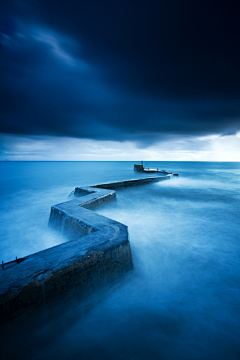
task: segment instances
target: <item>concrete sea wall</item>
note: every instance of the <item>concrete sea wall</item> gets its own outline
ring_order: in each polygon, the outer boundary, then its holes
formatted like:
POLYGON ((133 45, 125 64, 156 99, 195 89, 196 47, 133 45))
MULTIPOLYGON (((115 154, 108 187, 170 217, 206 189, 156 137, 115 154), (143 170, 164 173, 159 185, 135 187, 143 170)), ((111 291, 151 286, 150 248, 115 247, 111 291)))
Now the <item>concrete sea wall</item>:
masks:
POLYGON ((4 265, 0 271, 0 323, 30 314, 39 307, 48 305, 53 308, 60 298, 65 299, 77 296, 80 300, 90 294, 101 285, 117 277, 121 274, 132 269, 133 265, 127 226, 93 212, 92 209, 117 198, 114 190, 122 187, 145 184, 153 181, 168 180, 170 176, 155 177, 110 183, 75 189, 74 194, 74 199, 60 204, 54 205, 51 209, 49 221, 49 226, 54 229, 63 233, 69 241, 65 243, 28 256, 20 261, 4 265))

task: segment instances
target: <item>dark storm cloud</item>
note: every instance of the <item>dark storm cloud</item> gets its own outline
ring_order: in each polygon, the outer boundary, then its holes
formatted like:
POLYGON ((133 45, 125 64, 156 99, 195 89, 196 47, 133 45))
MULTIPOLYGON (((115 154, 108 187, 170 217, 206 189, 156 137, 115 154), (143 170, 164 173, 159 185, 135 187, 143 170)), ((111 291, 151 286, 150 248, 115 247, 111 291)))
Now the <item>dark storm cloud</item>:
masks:
POLYGON ((239 46, 240 28, 237 9, 233 2, 205 1, 116 1, 49 1, 44 2, 40 1, 9 1, 3 5, 0 30, 1 34, 1 132, 17 134, 75 136, 109 140, 134 140, 147 142, 158 139, 170 133, 183 134, 233 133, 239 130, 240 101, 240 50, 239 46))

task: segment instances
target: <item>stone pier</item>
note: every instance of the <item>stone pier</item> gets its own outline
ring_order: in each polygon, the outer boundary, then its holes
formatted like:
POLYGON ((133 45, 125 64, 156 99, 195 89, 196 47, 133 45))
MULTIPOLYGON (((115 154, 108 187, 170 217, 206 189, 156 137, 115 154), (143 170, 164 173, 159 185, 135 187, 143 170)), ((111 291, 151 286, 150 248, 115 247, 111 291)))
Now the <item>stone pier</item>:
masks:
POLYGON ((102 204, 116 199, 116 189, 128 186, 140 185, 162 180, 167 180, 171 176, 158 176, 89 186, 82 188, 75 188, 73 200, 52 206, 49 221, 49 227, 63 233, 68 241, 62 244, 28 256, 8 264, 3 265, 0 269, 0 323, 33 313, 37 309, 46 304, 53 306, 61 299, 70 298, 74 296, 81 300, 90 294, 103 284, 117 278, 120 275, 132 269, 133 265, 127 226, 91 211, 102 204))

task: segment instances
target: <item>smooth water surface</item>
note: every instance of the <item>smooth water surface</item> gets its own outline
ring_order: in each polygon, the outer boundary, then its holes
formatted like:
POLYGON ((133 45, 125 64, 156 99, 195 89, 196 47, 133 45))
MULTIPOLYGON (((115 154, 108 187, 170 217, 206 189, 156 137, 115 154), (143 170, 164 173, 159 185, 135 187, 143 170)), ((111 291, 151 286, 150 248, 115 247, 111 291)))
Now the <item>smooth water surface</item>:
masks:
POLYGON ((133 170, 133 163, 129 162, 17 162, 0 162, 0 192, 1 196, 0 207, 1 214, 0 239, 0 260, 5 262, 34 253, 59 244, 66 241, 60 234, 57 234, 48 228, 48 222, 51 206, 63 202, 70 200, 69 195, 76 186, 87 186, 112 181, 122 180, 145 176, 145 174, 136 174, 133 170))
MULTIPOLYGON (((180 176, 167 181, 129 188, 117 191, 117 201, 97 210, 101 214, 112 218, 128 225, 134 264, 134 272, 127 282, 120 284, 119 288, 83 317, 76 316, 73 323, 66 325, 57 337, 51 338, 51 331, 47 335, 49 340, 45 347, 29 358, 36 360, 45 359, 194 359, 235 360, 240 359, 240 230, 239 225, 240 203, 240 163, 232 163, 146 162, 145 166, 156 167, 179 173, 180 176)), ((54 234, 50 235, 47 225, 50 208, 54 203, 65 201, 75 186, 87 185, 109 181, 137 178, 132 162, 108 163, 79 163, 13 163, 1 164, 5 169, 2 187, 3 191, 3 217, 1 251, 10 257, 11 252, 8 248, 27 252, 44 245, 51 246, 51 242, 59 242, 59 237, 54 234), (13 171, 6 172, 8 165, 13 171)))

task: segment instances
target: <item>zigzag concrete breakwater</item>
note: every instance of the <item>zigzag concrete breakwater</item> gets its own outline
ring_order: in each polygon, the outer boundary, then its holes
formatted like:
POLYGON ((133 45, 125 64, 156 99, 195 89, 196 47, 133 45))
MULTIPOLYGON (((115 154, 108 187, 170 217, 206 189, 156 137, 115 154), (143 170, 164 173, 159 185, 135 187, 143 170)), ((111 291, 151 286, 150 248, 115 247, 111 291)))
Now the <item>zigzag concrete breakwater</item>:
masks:
POLYGON ((75 296, 81 300, 91 293, 98 287, 126 272, 133 268, 132 258, 127 226, 118 222, 97 214, 91 210, 103 204, 116 199, 116 194, 113 189, 150 183, 155 181, 166 180, 171 176, 159 176, 140 179, 109 183, 74 189, 74 199, 51 207, 49 226, 63 233, 69 241, 59 245, 28 256, 19 263, 4 267, 0 272, 0 322, 20 317, 32 313, 35 309, 40 308, 49 304, 53 308, 60 299, 67 299, 75 296))

